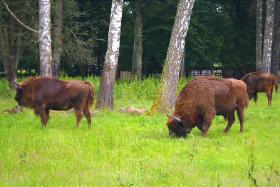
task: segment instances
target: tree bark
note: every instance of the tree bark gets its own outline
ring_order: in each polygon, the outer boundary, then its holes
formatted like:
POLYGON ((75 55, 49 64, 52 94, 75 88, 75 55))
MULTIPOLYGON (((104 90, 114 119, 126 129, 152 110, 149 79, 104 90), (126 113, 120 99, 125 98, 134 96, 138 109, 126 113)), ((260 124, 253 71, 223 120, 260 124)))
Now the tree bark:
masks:
POLYGON ((144 0, 136 0, 136 13, 135 22, 134 41, 134 46, 132 64, 132 73, 134 77, 142 78, 142 53, 143 47, 142 49, 143 33, 143 14, 144 4, 144 0))
POLYGON ((266 5, 266 18, 265 29, 264 38, 263 57, 262 68, 262 72, 270 73, 271 64, 271 60, 272 42, 273 37, 274 21, 274 9, 275 1, 273 0, 267 0, 266 5))
POLYGON ((184 48, 183 55, 180 65, 180 77, 182 77, 182 78, 186 77, 185 70, 185 50, 184 48))
POLYGON ((103 69, 101 77, 100 90, 98 99, 97 104, 97 108, 102 109, 108 109, 112 110, 114 107, 113 93, 115 77, 116 73, 116 69, 118 62, 120 42, 121 26, 122 15, 123 9, 123 0, 112 0, 111 14, 110 18, 110 22, 108 36, 108 45, 103 69))
POLYGON ((52 76, 52 59, 51 40, 51 26, 50 7, 50 0, 39 0, 39 44, 40 64, 40 74, 43 76, 52 76))
POLYGON ((16 88, 17 72, 17 66, 22 52, 21 33, 22 33, 21 29, 17 27, 14 20, 10 20, 9 22, 9 26, 10 30, 8 32, 7 28, 4 28, 2 23, 0 23, 0 51, 3 61, 4 68, 7 79, 11 88, 14 89, 16 88))
POLYGON ((53 57, 53 75, 58 78, 59 77, 60 61, 62 50, 63 41, 62 26, 63 22, 62 17, 62 0, 56 0, 55 11, 56 13, 54 23, 55 21, 54 30, 54 38, 53 57))
POLYGON ((275 4, 275 13, 274 28, 273 39, 272 50, 271 67, 271 72, 276 75, 279 76, 279 72, 280 54, 280 1, 276 1, 275 4))
POLYGON ((180 64, 182 60, 185 47, 185 39, 189 26, 192 10, 194 4, 194 0, 180 0, 178 4, 177 11, 173 28, 170 41, 163 71, 158 95, 152 106, 151 111, 152 114, 156 112, 171 112, 172 109, 175 102, 176 97, 176 93, 179 76, 180 68, 180 64))
POLYGON ((262 59, 263 41, 263 23, 262 19, 263 15, 262 6, 262 0, 257 0, 256 3, 256 69, 257 71, 261 71, 262 69, 262 59))

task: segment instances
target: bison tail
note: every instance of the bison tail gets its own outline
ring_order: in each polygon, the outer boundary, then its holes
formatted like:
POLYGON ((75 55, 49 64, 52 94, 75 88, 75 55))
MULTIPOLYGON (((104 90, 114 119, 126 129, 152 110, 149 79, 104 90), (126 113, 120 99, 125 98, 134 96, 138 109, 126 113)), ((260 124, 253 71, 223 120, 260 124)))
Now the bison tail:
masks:
POLYGON ((85 83, 89 85, 89 91, 87 101, 88 106, 91 107, 93 105, 94 99, 94 87, 93 83, 92 83, 88 81, 86 82, 85 83))

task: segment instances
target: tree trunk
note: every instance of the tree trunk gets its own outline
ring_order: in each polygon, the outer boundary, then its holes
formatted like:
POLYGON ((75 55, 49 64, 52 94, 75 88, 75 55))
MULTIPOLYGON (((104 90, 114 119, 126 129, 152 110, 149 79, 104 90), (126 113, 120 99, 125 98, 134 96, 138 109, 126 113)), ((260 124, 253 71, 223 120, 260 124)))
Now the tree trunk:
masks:
POLYGON ((185 70, 185 50, 184 48, 183 55, 180 65, 180 77, 185 78, 186 77, 185 70))
POLYGON ((0 50, 3 62, 5 73, 8 81, 11 88, 14 89, 16 88, 17 70, 17 65, 22 51, 21 38, 19 33, 15 34, 15 28, 16 28, 13 21, 10 22, 11 33, 6 30, 8 29, 4 29, 2 23, 0 23, 0 50))
POLYGON ((192 12, 192 9, 194 4, 194 0, 180 0, 177 9, 177 11, 173 28, 170 41, 163 71, 158 95, 152 106, 151 111, 152 114, 159 111, 162 112, 171 112, 172 109, 175 102, 176 97, 176 93, 179 76, 180 68, 180 64, 182 60, 185 47, 185 38, 187 34, 188 29, 192 12))
POLYGON ((142 74, 142 53, 143 47, 142 49, 143 33, 143 16, 144 0, 136 0, 136 14, 135 23, 134 42, 134 46, 132 64, 132 72, 134 77, 136 77, 141 78, 142 74))
POLYGON ((12 57, 4 58, 3 61, 5 71, 6 77, 7 75, 7 79, 11 88, 14 89, 16 88, 16 83, 17 75, 16 70, 17 72, 17 64, 12 57))
POLYGON ((276 1, 275 4, 275 13, 274 28, 273 39, 272 50, 271 67, 271 72, 276 75, 279 76, 278 70, 279 72, 280 54, 280 1, 276 1))
POLYGON ((62 17, 62 0, 56 0, 56 5, 55 10, 56 12, 54 30, 54 38, 53 57, 53 68, 54 66, 53 72, 54 76, 58 78, 59 76, 60 61, 62 50, 63 41, 62 26, 63 22, 62 17))
POLYGON ((263 14, 262 7, 262 0, 257 0, 256 5, 256 69, 257 71, 261 71, 262 69, 262 59, 263 41, 263 25, 262 18, 263 14))
POLYGON ((51 25, 50 8, 50 0, 39 0, 39 44, 40 64, 40 74, 43 76, 52 76, 52 59, 51 40, 51 32, 50 34, 51 29, 51 25))
POLYGON ((270 73, 271 61, 272 42, 273 37, 274 19, 274 7, 275 1, 273 0, 267 0, 266 5, 266 21, 265 26, 264 41, 263 56, 262 71, 265 72, 270 73))
POLYGON ((121 27, 121 23, 123 8, 123 0, 112 0, 111 14, 110 18, 110 22, 108 36, 108 45, 103 69, 101 77, 101 79, 99 97, 97 103, 97 108, 104 109, 110 109, 112 110, 114 106, 113 97, 113 91, 116 72, 116 68, 118 63, 119 51, 120 41, 121 27))

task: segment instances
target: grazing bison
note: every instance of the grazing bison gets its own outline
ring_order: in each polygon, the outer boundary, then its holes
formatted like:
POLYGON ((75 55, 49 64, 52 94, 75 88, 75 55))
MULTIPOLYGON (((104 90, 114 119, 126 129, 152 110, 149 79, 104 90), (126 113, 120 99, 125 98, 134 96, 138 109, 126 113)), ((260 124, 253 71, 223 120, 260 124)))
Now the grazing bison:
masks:
POLYGON ((247 108, 249 100, 247 92, 247 88, 245 83, 241 81, 234 79, 224 79, 212 76, 208 76, 206 77, 198 77, 189 82, 183 89, 176 100, 175 105, 175 110, 173 114, 168 118, 167 125, 168 126, 170 135, 181 137, 185 137, 194 127, 198 127, 204 135, 206 135, 213 119, 215 115, 222 115, 228 122, 227 126, 224 131, 228 132, 234 122, 234 111, 237 110, 240 123, 240 132, 243 132, 244 109, 247 108))
POLYGON ((16 91, 16 95, 15 99, 20 106, 24 106, 29 107, 34 109, 34 113, 40 116, 42 125, 46 127, 49 117, 49 110, 66 110, 74 108, 76 114, 77 122, 77 127, 80 128, 80 121, 84 114, 87 119, 89 129, 91 126, 91 114, 90 109, 93 103, 94 99, 94 88, 92 83, 84 81, 78 81, 72 80, 68 81, 64 81, 49 77, 35 77, 26 79, 21 85, 17 85, 16 91))
POLYGON ((268 105, 271 106, 272 96, 274 86, 277 94, 278 87, 277 82, 277 78, 275 75, 266 73, 258 72, 254 72, 252 73, 246 74, 241 80, 245 82, 247 86, 248 96, 249 94, 249 99, 255 98, 254 99, 255 103, 257 100, 257 93, 260 92, 265 92, 267 96, 268 101, 268 105))

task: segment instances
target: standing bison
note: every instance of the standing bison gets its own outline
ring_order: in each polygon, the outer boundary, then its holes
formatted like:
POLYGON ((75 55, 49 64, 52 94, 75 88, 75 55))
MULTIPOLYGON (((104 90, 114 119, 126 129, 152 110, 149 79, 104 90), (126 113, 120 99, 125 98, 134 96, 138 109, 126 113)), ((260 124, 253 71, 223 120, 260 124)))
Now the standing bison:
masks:
POLYGON ((224 131, 228 132, 234 122, 234 111, 237 110, 238 116, 240 123, 240 132, 243 132, 244 109, 247 108, 249 100, 247 92, 247 88, 245 83, 241 81, 234 79, 224 79, 212 76, 208 76, 206 77, 198 77, 189 82, 183 89, 180 93, 175 103, 175 110, 173 114, 169 118, 167 122, 167 127, 168 125, 170 135, 181 137, 185 137, 194 127, 198 127, 204 135, 206 135, 210 126, 215 115, 222 115, 228 122, 227 126, 224 131))
POLYGON ((77 81, 73 80, 69 81, 64 81, 49 77, 40 77, 35 77, 26 79, 21 85, 17 85, 16 91, 16 95, 15 99, 19 105, 29 107, 34 109, 34 113, 40 116, 42 125, 46 127, 49 117, 49 110, 68 110, 74 108, 76 114, 77 122, 77 127, 80 128, 80 121, 84 114, 87 119, 89 129, 91 126, 91 114, 90 109, 93 104, 94 98, 94 88, 92 83, 84 81, 77 81))
POLYGON ((255 103, 257 100, 257 93, 260 92, 265 92, 267 96, 268 101, 268 105, 271 106, 272 96, 274 86, 277 94, 278 87, 277 82, 277 78, 275 75, 266 73, 258 72, 254 72, 252 73, 246 74, 241 80, 245 82, 247 86, 248 90, 249 98, 250 99, 254 98, 255 103))

